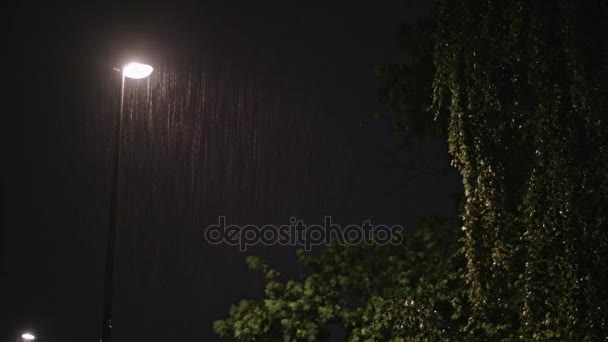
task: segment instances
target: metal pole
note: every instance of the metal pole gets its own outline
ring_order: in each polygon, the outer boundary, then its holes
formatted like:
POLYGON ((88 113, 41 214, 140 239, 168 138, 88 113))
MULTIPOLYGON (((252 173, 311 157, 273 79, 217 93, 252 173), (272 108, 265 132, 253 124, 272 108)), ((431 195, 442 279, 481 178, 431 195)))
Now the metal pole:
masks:
POLYGON ((126 76, 122 75, 121 85, 119 117, 116 119, 115 130, 115 134, 113 146, 113 168, 111 190, 110 206, 106 247, 106 259, 104 283, 104 298, 102 324, 102 333, 100 341, 105 342, 111 342, 111 336, 112 322, 113 280, 116 236, 119 216, 119 209, 118 205, 119 195, 119 186, 122 128, 124 99, 125 77, 126 76))

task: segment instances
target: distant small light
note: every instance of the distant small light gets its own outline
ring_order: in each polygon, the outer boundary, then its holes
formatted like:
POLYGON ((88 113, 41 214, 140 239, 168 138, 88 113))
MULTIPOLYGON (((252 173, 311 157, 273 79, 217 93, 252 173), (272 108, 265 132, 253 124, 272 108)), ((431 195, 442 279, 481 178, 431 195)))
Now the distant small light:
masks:
POLYGON ((21 335, 22 339, 28 341, 36 340, 34 339, 36 338, 33 334, 29 333, 25 333, 21 335))
POLYGON ((126 77, 136 79, 141 79, 147 77, 151 74, 153 70, 152 66, 146 64, 134 63, 129 63, 123 67, 123 75, 126 77))

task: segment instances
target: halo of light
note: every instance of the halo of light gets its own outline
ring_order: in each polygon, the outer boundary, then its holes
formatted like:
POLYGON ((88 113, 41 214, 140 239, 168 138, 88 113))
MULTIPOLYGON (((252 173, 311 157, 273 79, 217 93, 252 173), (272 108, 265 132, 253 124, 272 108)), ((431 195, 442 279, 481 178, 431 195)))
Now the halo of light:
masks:
POLYGON ((153 71, 153 67, 147 64, 135 63, 134 62, 128 64, 123 67, 123 75, 128 78, 136 79, 140 79, 148 77, 153 71))

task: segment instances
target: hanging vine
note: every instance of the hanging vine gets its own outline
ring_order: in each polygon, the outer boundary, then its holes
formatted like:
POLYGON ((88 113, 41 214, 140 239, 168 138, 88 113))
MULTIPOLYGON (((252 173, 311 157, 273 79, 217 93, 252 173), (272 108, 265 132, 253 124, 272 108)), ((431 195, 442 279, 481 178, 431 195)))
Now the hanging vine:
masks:
POLYGON ((608 128, 607 76, 608 40, 606 4, 599 1, 515 1, 447 0, 442 3, 437 24, 434 58, 433 108, 438 116, 447 115, 449 147, 454 166, 461 172, 465 191, 463 248, 467 261, 467 281, 473 312, 467 331, 473 336, 494 339, 548 340, 552 338, 574 340, 599 340, 608 336, 608 128))

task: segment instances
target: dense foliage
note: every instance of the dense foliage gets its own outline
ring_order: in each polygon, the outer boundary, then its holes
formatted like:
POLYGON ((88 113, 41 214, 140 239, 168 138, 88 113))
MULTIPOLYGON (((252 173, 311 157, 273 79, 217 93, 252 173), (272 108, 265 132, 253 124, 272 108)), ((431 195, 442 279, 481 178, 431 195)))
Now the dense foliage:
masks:
POLYGON ((214 330, 222 336, 231 336, 240 341, 318 341, 327 338, 332 330, 344 329, 350 341, 443 341, 458 340, 461 336, 460 327, 464 325, 469 314, 463 278, 464 259, 457 246, 457 224, 452 220, 426 220, 418 226, 415 233, 401 244, 380 246, 366 245, 354 246, 332 245, 324 249, 318 257, 312 257, 308 254, 299 253, 300 262, 310 271, 303 279, 281 281, 279 272, 271 268, 258 258, 250 256, 247 261, 251 269, 262 272, 266 279, 265 299, 261 301, 245 300, 232 307, 228 318, 214 323, 214 330))
POLYGON ((468 331, 479 339, 570 340, 604 340, 608 335, 608 17, 606 2, 585 0, 509 1, 449 0, 443 3, 439 13, 434 58, 433 108, 448 121, 447 136, 454 166, 461 172, 466 195, 463 217, 465 234, 463 241, 467 264, 467 282, 474 313, 468 331))

